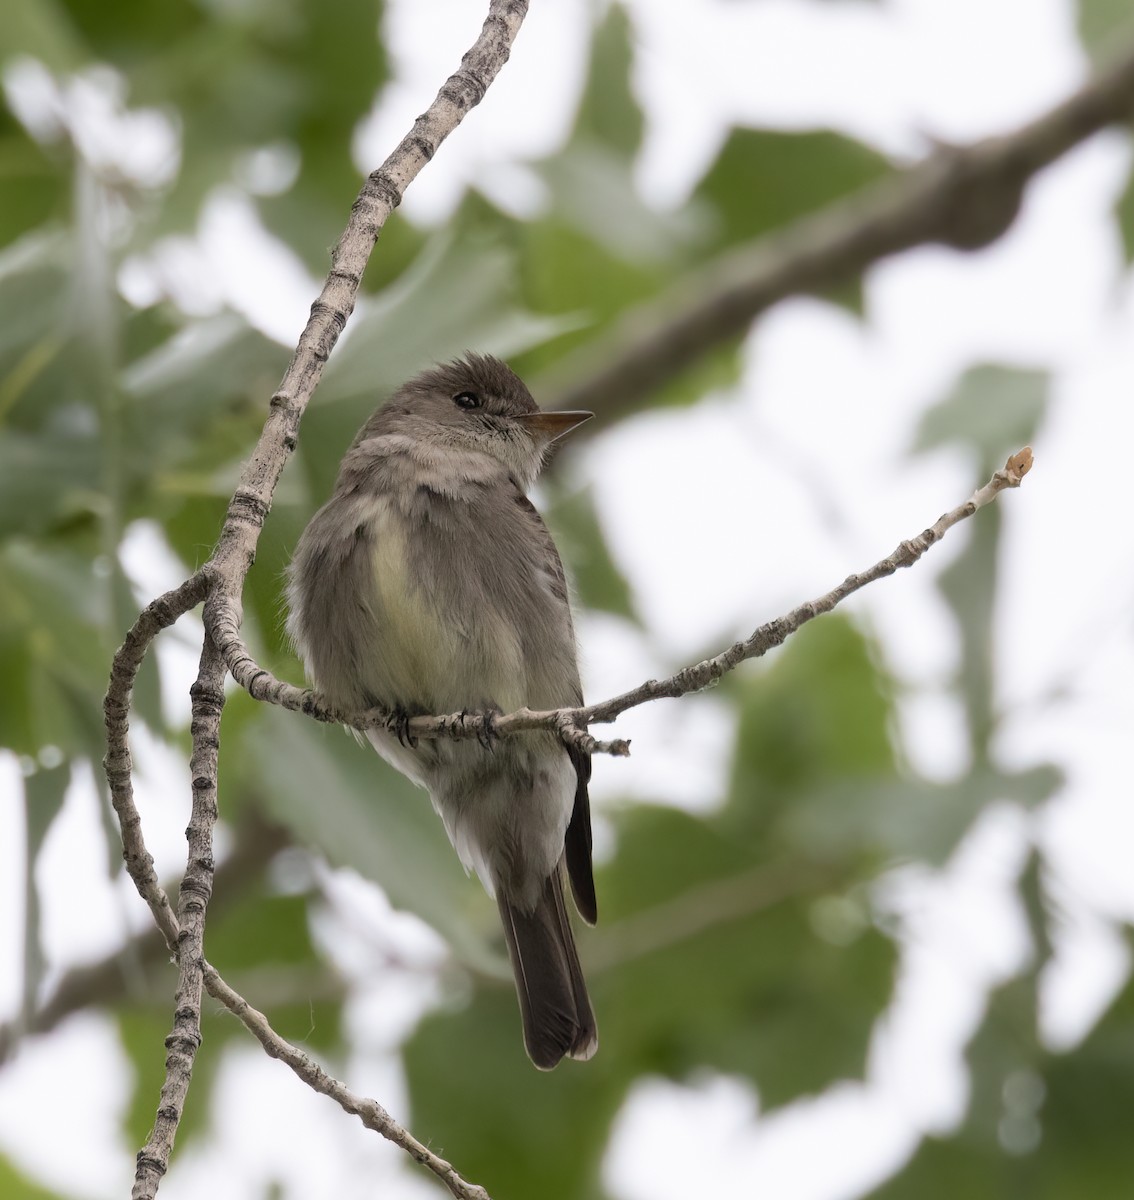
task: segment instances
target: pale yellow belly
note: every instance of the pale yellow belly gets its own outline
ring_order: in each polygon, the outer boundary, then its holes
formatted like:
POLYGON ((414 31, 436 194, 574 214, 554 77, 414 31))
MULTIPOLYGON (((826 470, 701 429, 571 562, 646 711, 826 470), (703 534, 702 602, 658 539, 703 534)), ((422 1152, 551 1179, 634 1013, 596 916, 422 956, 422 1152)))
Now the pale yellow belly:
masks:
POLYGON ((373 560, 372 643, 365 663, 359 663, 369 691, 384 701, 407 707, 420 707, 440 713, 494 703, 507 713, 527 703, 524 663, 520 642, 510 622, 497 613, 440 612, 436 597, 426 593, 412 572, 407 528, 380 500, 370 521, 373 532, 373 560))

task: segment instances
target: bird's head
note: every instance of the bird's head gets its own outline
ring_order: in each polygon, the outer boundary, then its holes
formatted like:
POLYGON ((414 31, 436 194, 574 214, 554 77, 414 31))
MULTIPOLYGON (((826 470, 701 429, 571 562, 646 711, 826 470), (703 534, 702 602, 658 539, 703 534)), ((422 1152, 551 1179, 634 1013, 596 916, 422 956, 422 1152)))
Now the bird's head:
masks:
POLYGON ((378 410, 359 434, 359 441, 379 433, 401 434, 436 449, 483 454, 500 461, 525 490, 531 486, 553 442, 593 416, 588 412, 542 412, 524 383, 503 361, 491 356, 469 353, 462 358, 430 369, 409 380, 378 410))

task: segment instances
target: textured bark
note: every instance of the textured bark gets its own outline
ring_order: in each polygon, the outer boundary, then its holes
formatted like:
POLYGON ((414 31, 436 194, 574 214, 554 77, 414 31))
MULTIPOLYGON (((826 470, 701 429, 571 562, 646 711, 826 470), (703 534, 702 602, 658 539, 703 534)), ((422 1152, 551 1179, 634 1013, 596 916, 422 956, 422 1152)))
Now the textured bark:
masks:
POLYGON ((483 1190, 463 1181, 456 1172, 401 1129, 375 1102, 354 1098, 339 1084, 319 1086, 328 1077, 305 1056, 272 1033, 264 1017, 228 987, 204 960, 204 927, 214 877, 212 838, 216 818, 220 719, 224 702, 225 661, 211 633, 217 611, 232 613, 238 630, 243 586, 279 477, 296 442, 300 420, 334 346, 351 313, 365 266, 383 226, 408 186, 468 111, 478 103, 505 62, 528 7, 527 0, 490 0, 488 15, 477 39, 431 104, 383 164, 367 178, 352 207, 346 229, 332 252, 332 266, 278 390, 272 397, 265 427, 243 470, 210 561, 186 583, 146 607, 116 655, 104 706, 108 748, 104 766, 121 826, 127 869, 178 960, 179 974, 172 1031, 166 1040, 166 1075, 152 1133, 137 1157, 134 1200, 151 1200, 168 1165, 200 1042, 200 1004, 203 985, 230 1007, 276 1056, 286 1058, 308 1083, 329 1095, 435 1172, 457 1196, 486 1200, 483 1190), (134 679, 155 635, 204 599, 205 636, 198 678, 193 687, 192 816, 187 830, 188 854, 176 915, 156 877, 133 798, 128 722, 134 679), (311 1069, 305 1073, 296 1065, 301 1060, 311 1069))

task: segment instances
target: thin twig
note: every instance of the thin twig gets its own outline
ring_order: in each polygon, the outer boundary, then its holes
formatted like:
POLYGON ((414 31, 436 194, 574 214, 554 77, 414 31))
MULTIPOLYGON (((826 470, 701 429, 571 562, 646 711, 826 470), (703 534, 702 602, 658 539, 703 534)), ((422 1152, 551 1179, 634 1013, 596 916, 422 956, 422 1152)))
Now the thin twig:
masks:
POLYGON ((133 799, 132 760, 128 741, 129 717, 134 681, 151 643, 157 635, 204 599, 210 583, 206 570, 199 570, 179 586, 151 602, 138 617, 113 659, 109 684, 103 703, 107 748, 103 763, 112 802, 120 824, 125 865, 138 891, 150 906, 157 924, 171 949, 176 948, 177 922, 167 897, 157 878, 152 857, 146 848, 142 835, 140 817, 133 799))
MULTIPOLYGON (((422 738, 466 738, 483 736, 487 720, 494 734, 505 737, 532 730, 553 730, 568 744, 581 744, 588 753, 630 754, 628 740, 597 741, 581 731, 590 724, 611 722, 628 709, 659 698, 675 698, 707 688, 744 661, 761 656, 782 643, 808 621, 835 608, 843 600, 870 583, 912 565, 954 525, 976 513, 1007 488, 1017 488, 1033 463, 1030 447, 1011 456, 1003 467, 965 502, 942 515, 937 522, 862 573, 852 575, 827 593, 756 629, 749 638, 662 681, 650 680, 630 691, 594 705, 540 712, 524 708, 503 716, 474 712, 412 717, 407 724, 410 735, 422 738)), ((317 693, 282 682, 254 662, 239 636, 232 608, 215 608, 218 645, 234 678, 257 699, 304 713, 319 721, 344 724, 357 729, 395 728, 396 716, 380 708, 352 714, 325 704, 317 693)))
MULTIPOLYGON (((1024 188, 1035 174, 1103 128, 1129 119, 1134 108, 1134 46, 1130 46, 1077 92, 1040 117, 1012 133, 957 147, 944 146, 916 167, 746 245, 735 246, 697 272, 685 275, 668 291, 627 312, 610 332, 562 359, 547 377, 535 381, 535 392, 549 408, 594 410, 607 419, 636 409, 645 397, 715 347, 743 334, 756 316, 788 296, 821 291, 861 275, 871 264, 918 245, 937 243, 968 251, 984 247, 1008 231, 1017 216, 1024 188)), ((594 422, 571 440, 603 428, 603 422, 594 422)))
MULTIPOLYGON (((158 968, 168 966, 171 952, 163 932, 154 925, 137 933, 127 943, 101 959, 73 967, 61 976, 47 1000, 23 1023, 0 1024, 0 1065, 7 1061, 22 1038, 48 1033, 74 1012, 97 1005, 111 1004, 123 1000, 129 1003, 151 1003, 157 999, 158 968)), ((216 870, 215 895, 210 912, 229 907, 262 879, 264 868, 291 841, 285 828, 261 819, 251 810, 238 825, 235 846, 216 870)))
POLYGON ((436 1155, 407 1131, 375 1100, 357 1097, 302 1051, 275 1033, 265 1017, 228 986, 211 965, 204 965, 204 982, 209 992, 239 1018, 245 1026, 259 1041, 269 1056, 283 1061, 312 1089, 331 1098, 347 1112, 358 1117, 364 1125, 405 1150, 414 1160, 434 1173, 459 1200, 491 1200, 485 1189, 462 1178, 450 1163, 436 1155))

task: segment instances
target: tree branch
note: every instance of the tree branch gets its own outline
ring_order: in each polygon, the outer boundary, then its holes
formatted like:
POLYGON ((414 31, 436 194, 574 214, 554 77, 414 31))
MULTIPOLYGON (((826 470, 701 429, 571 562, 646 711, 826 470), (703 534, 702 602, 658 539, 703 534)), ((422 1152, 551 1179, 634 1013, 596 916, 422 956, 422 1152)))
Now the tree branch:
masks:
MULTIPOLYGON (((179 960, 179 980, 173 1030, 167 1041, 167 1070, 154 1129, 138 1157, 133 1200, 152 1200, 166 1171, 200 1039, 200 996, 206 967, 202 947, 206 911, 213 884, 212 831, 216 818, 217 765, 225 663, 210 635, 212 607, 234 607, 239 625, 240 597, 275 487, 296 441, 300 420, 330 353, 351 313, 365 267, 381 228, 411 182, 469 110, 478 103, 505 62, 528 8, 527 0, 490 0, 488 14, 478 38, 430 105, 383 164, 368 177, 354 203, 346 229, 332 252, 332 267, 272 403, 266 425, 241 475, 210 563, 182 587, 148 607, 116 656, 105 704, 108 744, 105 767, 122 828, 128 870, 179 960), (132 681, 154 635, 206 595, 204 641, 198 678, 193 688, 193 811, 187 835, 188 861, 176 917, 157 881, 133 801, 127 730, 132 681)), ((416 1157, 429 1152, 400 1130, 401 1142, 416 1157)), ((383 1112, 384 1122, 370 1114, 379 1131, 394 1125, 383 1112)), ((477 1195, 461 1180, 462 1195, 477 1195)), ((452 1168, 436 1160, 455 1179, 452 1168)))
MULTIPOLYGON (((943 514, 934 524, 862 573, 854 574, 823 595, 756 629, 746 641, 738 642, 712 658, 690 665, 663 681, 649 680, 632 690, 602 702, 578 708, 538 711, 523 708, 505 716, 467 712, 436 716, 413 716, 408 723, 408 733, 414 738, 482 738, 487 730, 494 736, 508 736, 537 729, 555 731, 566 744, 579 745, 588 753, 630 754, 626 740, 598 741, 585 732, 589 724, 610 722, 629 709, 659 698, 674 698, 705 689, 746 660, 763 656, 815 617, 833 610, 839 603, 868 584, 914 564, 956 524, 972 516, 1006 489, 1018 487, 1033 464, 1032 451, 1027 447, 1018 452, 965 502, 943 514)), ((214 607, 217 644, 235 680, 257 699, 303 713, 319 721, 344 724, 356 729, 385 728, 393 732, 399 727, 397 716, 381 708, 353 714, 327 705, 317 693, 280 681, 254 661, 239 637, 234 608, 214 607)))
POLYGON ((156 877, 153 860, 145 845, 132 788, 132 759, 128 743, 129 717, 134 681, 153 639, 202 600, 208 592, 209 580, 206 569, 198 571, 178 587, 151 602, 138 617, 113 659, 109 684, 103 703, 107 750, 103 763, 112 803, 120 823, 125 865, 138 891, 150 906, 156 922, 170 948, 175 949, 178 924, 165 893, 156 877))
POLYGON ((192 707, 191 729, 193 748, 190 763, 193 796, 190 821, 186 833, 188 848, 187 868, 179 889, 177 951, 179 977, 176 991, 173 1028, 166 1040, 166 1070, 155 1121, 145 1146, 138 1153, 132 1200, 152 1200, 166 1170, 189 1089, 196 1052, 201 1044, 200 1013, 204 965, 203 944, 206 909, 212 893, 214 867, 212 837, 218 814, 217 793, 220 718, 224 702, 225 665, 206 630, 197 680, 191 689, 192 707))
POLYGON ((788 296, 825 289, 857 276, 881 259, 922 244, 939 243, 963 250, 981 249, 1004 234, 1016 219, 1025 187, 1036 173, 1106 126, 1129 119, 1134 109, 1134 49, 1132 45, 1073 95, 1042 116, 1009 135, 993 137, 966 146, 943 147, 918 166, 745 246, 733 247, 696 273, 685 275, 669 291, 627 313, 610 333, 563 359, 536 388, 551 408, 596 410, 608 417, 632 411, 645 395, 685 369, 710 348, 744 333, 756 316, 788 296))
MULTIPOLYGON (((0 1066, 9 1058, 21 1038, 47 1033, 76 1011, 96 1005, 110 1004, 123 999, 130 1002, 155 999, 156 967, 169 964, 170 950, 161 928, 149 927, 109 955, 92 963, 71 968, 61 978, 47 1001, 33 1012, 27 1021, 0 1025, 0 1066)), ((216 870, 214 909, 229 907, 250 886, 262 878, 264 868, 290 841, 287 830, 253 815, 238 826, 236 845, 216 870)))
POLYGON ((459 1200, 491 1200, 483 1187, 465 1181, 448 1162, 436 1155, 407 1131, 376 1101, 357 1097, 304 1053, 274 1032, 265 1017, 231 989, 210 965, 205 964, 205 983, 210 993, 235 1014, 262 1045, 269 1056, 285 1062, 299 1078, 314 1090, 331 1098, 347 1112, 358 1117, 364 1125, 404 1149, 414 1160, 434 1173, 459 1200))

